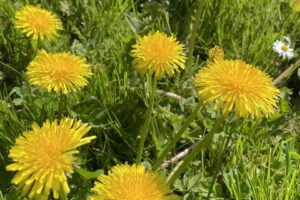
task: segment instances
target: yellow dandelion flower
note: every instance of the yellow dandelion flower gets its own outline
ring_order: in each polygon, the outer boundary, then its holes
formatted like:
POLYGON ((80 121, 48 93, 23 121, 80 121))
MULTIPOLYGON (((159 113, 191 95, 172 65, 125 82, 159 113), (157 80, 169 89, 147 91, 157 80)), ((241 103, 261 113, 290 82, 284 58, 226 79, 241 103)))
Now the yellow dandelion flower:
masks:
POLYGON ((127 164, 122 165, 118 165, 112 168, 111 172, 107 175, 100 175, 92 191, 96 193, 96 194, 89 197, 89 200, 170 200, 177 199, 176 195, 169 194, 172 192, 167 185, 165 179, 161 177, 155 172, 147 172, 142 165, 135 165, 130 166, 127 164))
POLYGON ((64 118, 59 123, 55 120, 54 122, 46 121, 41 128, 35 122, 32 126, 32 130, 24 133, 16 139, 16 143, 9 152, 9 156, 14 163, 7 166, 6 169, 9 171, 18 171, 12 180, 12 183, 16 184, 22 191, 24 195, 29 194, 30 198, 40 199, 43 195, 43 199, 48 199, 51 190, 55 199, 59 199, 59 192, 62 191, 69 194, 70 189, 67 182, 66 174, 70 174, 73 173, 72 163, 76 162, 76 158, 74 155, 80 153, 76 148, 91 142, 91 141, 97 137, 93 136, 82 138, 91 128, 88 124, 81 124, 81 121, 68 118, 64 118))
POLYGON ((21 31, 28 37, 33 37, 34 40, 37 40, 39 38, 43 39, 47 38, 47 39, 51 40, 57 36, 58 35, 58 31, 63 29, 62 24, 58 17, 56 16, 52 13, 47 10, 32 6, 28 5, 21 9, 16 12, 15 17, 15 27, 22 30, 21 31))
POLYGON ((44 51, 39 51, 37 55, 30 63, 26 72, 28 76, 30 84, 37 85, 48 90, 50 92, 52 89, 56 92, 61 92, 65 94, 70 92, 75 91, 83 87, 88 84, 87 78, 91 76, 91 73, 88 65, 85 59, 79 57, 68 53, 48 53, 44 51))
POLYGON ((215 46, 215 47, 209 50, 209 57, 208 62, 216 62, 218 60, 223 60, 224 58, 224 51, 220 48, 217 46, 215 46))
POLYGON ((250 116, 252 118, 260 118, 263 116, 267 117, 274 113, 276 108, 279 94, 279 90, 272 85, 271 77, 259 69, 248 64, 241 60, 219 60, 216 62, 209 64, 198 72, 195 78, 195 86, 197 86, 199 98, 203 100, 203 102, 208 104, 215 102, 214 109, 222 108, 222 112, 224 115, 234 109, 236 114, 238 117, 247 118, 250 116))
POLYGON ((160 79, 163 75, 166 72, 169 77, 174 76, 174 69, 178 71, 179 68, 184 69, 184 65, 186 58, 183 52, 184 48, 183 45, 178 42, 175 37, 171 36, 169 37, 163 33, 157 32, 143 37, 139 37, 136 44, 133 45, 133 49, 131 53, 134 58, 133 64, 135 65, 138 72, 143 73, 149 71, 154 74, 157 79, 160 79))

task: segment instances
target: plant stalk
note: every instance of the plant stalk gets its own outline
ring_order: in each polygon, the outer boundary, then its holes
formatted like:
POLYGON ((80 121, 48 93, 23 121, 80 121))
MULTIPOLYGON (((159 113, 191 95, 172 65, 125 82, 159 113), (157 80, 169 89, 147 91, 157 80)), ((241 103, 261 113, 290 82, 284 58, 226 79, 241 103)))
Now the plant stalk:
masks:
POLYGON ((65 111, 64 107, 68 105, 66 105, 66 100, 67 96, 65 94, 61 93, 59 96, 58 114, 59 118, 62 118, 64 113, 64 109, 65 111))
POLYGON ((137 13, 135 5, 134 0, 131 0, 132 7, 133 11, 135 17, 137 17, 137 13))
POLYGON ((232 133, 228 136, 230 137, 227 137, 225 142, 224 142, 222 150, 221 155, 218 156, 217 164, 214 176, 211 184, 209 190, 208 194, 206 198, 207 199, 209 199, 215 182, 220 169, 221 169, 222 164, 223 164, 222 162, 224 158, 224 153, 226 149, 229 144, 232 134, 232 133))
POLYGON ((147 81, 149 89, 150 101, 149 99, 148 109, 146 115, 145 121, 141 129, 140 135, 141 137, 139 143, 136 159, 136 164, 140 164, 141 162, 144 146, 145 141, 147 137, 149 124, 150 124, 153 108, 155 97, 156 91, 157 79, 151 80, 151 76, 149 74, 147 77, 148 80, 147 81))
POLYGON ((189 42, 188 53, 187 62, 186 67, 187 65, 188 74, 191 79, 192 76, 192 69, 191 67, 193 58, 193 54, 195 43, 196 35, 200 21, 201 21, 201 17, 205 2, 205 0, 198 0, 198 7, 195 18, 195 21, 192 27, 191 36, 189 42))

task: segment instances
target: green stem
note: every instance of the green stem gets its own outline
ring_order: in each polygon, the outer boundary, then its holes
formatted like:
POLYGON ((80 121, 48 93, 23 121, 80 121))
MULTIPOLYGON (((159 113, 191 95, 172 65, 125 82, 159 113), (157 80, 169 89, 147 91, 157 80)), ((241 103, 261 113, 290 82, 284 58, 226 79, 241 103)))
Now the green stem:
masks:
POLYGON ((36 55, 38 49, 38 45, 39 41, 38 40, 40 39, 34 40, 36 39, 31 39, 31 45, 35 55, 36 55))
POLYGON ((134 0, 131 0, 131 1, 133 12, 135 16, 136 18, 137 16, 137 14, 135 6, 134 0))
POLYGON ((151 119, 155 97, 157 81, 155 77, 154 80, 151 80, 151 76, 149 74, 147 77, 148 80, 147 81, 149 89, 150 100, 148 105, 148 109, 146 115, 145 121, 141 129, 140 135, 141 137, 139 143, 136 160, 136 164, 140 164, 141 162, 144 146, 145 141, 148 133, 148 129, 151 119))
POLYGON ((223 146, 222 150, 221 155, 218 156, 217 164, 214 176, 211 184, 209 190, 208 194, 206 198, 207 199, 209 199, 211 193, 215 182, 220 169, 223 163, 222 162, 224 158, 224 153, 230 141, 232 134, 232 132, 229 136, 229 137, 226 138, 226 142, 225 143, 224 141, 222 146, 223 146))
POLYGON ((66 95, 61 93, 59 96, 58 114, 59 118, 62 118, 64 113, 64 109, 65 111, 64 107, 68 105, 66 105, 66 100, 67 96, 66 95))
POLYGON ((175 168, 175 169, 169 176, 167 180, 169 185, 172 185, 174 182, 184 171, 193 160, 201 151, 204 147, 212 141, 213 137, 213 136, 219 129, 224 120, 224 119, 222 116, 216 123, 212 130, 205 136, 204 137, 202 141, 184 158, 183 162, 178 164, 175 168))
POLYGON ((153 165, 153 169, 155 170, 158 169, 160 165, 163 161, 167 155, 170 151, 175 145, 181 137, 187 128, 190 124, 195 118, 197 113, 201 106, 202 105, 200 101, 195 107, 192 113, 187 119, 178 132, 168 145, 157 159, 153 165))
POLYGON ((190 39, 189 44, 188 51, 187 64, 186 64, 188 72, 190 79, 192 76, 192 69, 191 67, 193 54, 195 42, 197 30, 201 19, 201 16, 205 2, 205 0, 198 0, 198 7, 195 18, 195 21, 193 25, 190 39))

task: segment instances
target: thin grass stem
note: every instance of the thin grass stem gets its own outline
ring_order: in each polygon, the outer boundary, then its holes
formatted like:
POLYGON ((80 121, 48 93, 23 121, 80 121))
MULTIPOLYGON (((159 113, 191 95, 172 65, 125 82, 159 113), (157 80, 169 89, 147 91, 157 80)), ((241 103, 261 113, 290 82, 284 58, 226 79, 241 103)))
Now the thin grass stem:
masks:
POLYGON ((199 25, 201 20, 201 17, 205 2, 205 0, 198 0, 198 7, 195 18, 195 21, 192 27, 191 36, 189 42, 188 51, 187 62, 186 67, 187 65, 188 74, 191 79, 192 76, 192 69, 191 67, 193 58, 193 54, 195 43, 196 35, 198 28, 199 25))

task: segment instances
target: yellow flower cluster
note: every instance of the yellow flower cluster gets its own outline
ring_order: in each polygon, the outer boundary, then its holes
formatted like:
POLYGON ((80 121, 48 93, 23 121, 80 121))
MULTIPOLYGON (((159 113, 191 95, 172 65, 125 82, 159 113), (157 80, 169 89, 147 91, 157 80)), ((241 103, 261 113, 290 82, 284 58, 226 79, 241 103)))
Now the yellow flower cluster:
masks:
MULTIPOLYGON (((16 143, 10 150, 9 155, 13 163, 5 167, 9 171, 15 171, 17 172, 12 180, 22 191, 23 195, 28 195, 30 198, 47 200, 52 193, 54 199, 59 199, 60 195, 69 193, 70 189, 67 180, 67 175, 71 175, 74 172, 73 165, 77 159, 75 155, 80 152, 76 149, 81 146, 90 143, 96 136, 84 137, 91 128, 88 124, 82 124, 80 120, 76 120, 69 118, 64 118, 59 121, 55 120, 51 123, 48 119, 41 127, 35 123, 32 126, 32 131, 25 132, 16 139, 16 143)), ((68 53, 47 53, 45 50, 37 51, 36 57, 30 62, 26 73, 30 83, 41 87, 48 90, 66 94, 78 90, 88 84, 87 80, 92 74, 85 59, 68 53)), ((15 17, 15 26, 28 36, 36 40, 42 40, 47 39, 52 40, 58 35, 58 31, 62 29, 61 21, 53 14, 47 10, 32 6, 27 6, 17 11, 15 17)))
MULTIPOLYGON (((41 87, 50 91, 60 92, 66 94, 78 90, 88 84, 86 78, 92 76, 88 65, 84 59, 69 53, 48 53, 44 50, 38 52, 36 57, 29 64, 27 73, 30 83, 41 87)), ((31 36, 35 40, 41 39, 42 40, 47 39, 52 40, 58 35, 58 31, 62 29, 62 23, 54 14, 44 9, 28 5, 16 12, 15 17, 15 26, 29 37, 31 36)))
MULTIPOLYGON (((61 193, 69 193, 70 189, 66 177, 74 172, 73 165, 79 152, 77 148, 91 142, 96 136, 84 137, 91 128, 88 124, 82 124, 81 121, 68 118, 64 118, 59 121, 55 120, 51 122, 47 120, 41 127, 34 123, 31 131, 25 132, 16 139, 15 145, 10 149, 9 156, 13 163, 6 166, 7 170, 17 172, 12 180, 22 191, 24 195, 37 199, 47 199, 53 194, 53 199, 58 199, 61 193)), ((218 47, 209 50, 209 58, 205 66, 196 74, 194 82, 200 100, 207 104, 214 104, 214 109, 220 110, 224 116, 233 111, 240 118, 255 118, 270 117, 275 111, 280 91, 272 85, 271 77, 259 69, 241 60, 224 60, 224 50, 218 47)), ((142 165, 131 165, 126 164, 114 166, 107 175, 100 175, 92 190, 93 194, 88 199, 93 200, 166 200, 177 199, 167 184, 165 179, 159 176, 156 172, 146 171, 142 165)), ((29 64, 26 74, 30 83, 47 90, 65 94, 79 90, 88 84, 87 80, 92 74, 85 59, 68 53, 48 53, 42 49, 29 64)), ((164 33, 156 32, 142 37, 138 37, 137 42, 132 48, 131 54, 133 58, 133 64, 139 73, 150 73, 157 80, 161 79, 165 74, 169 77, 173 76, 175 72, 185 68, 186 57, 184 53, 184 46, 178 42, 174 36, 168 36, 164 33)), ((26 6, 15 13, 15 26, 28 36, 36 40, 53 39, 58 35, 58 31, 62 29, 62 23, 54 14, 46 10, 32 6, 26 6)))
MULTIPOLYGON (((260 118, 264 116, 268 117, 274 113, 277 106, 279 91, 272 85, 272 81, 270 77, 259 69, 248 64, 241 60, 224 60, 224 51, 218 47, 214 47, 209 52, 209 58, 206 66, 197 73, 195 80, 195 85, 198 90, 199 97, 207 104, 215 102, 214 109, 221 109, 224 115, 234 109, 237 116, 245 118, 260 118)), ((183 47, 172 37, 168 37, 164 34, 157 32, 138 39, 137 44, 133 45, 132 55, 134 59, 133 63, 138 71, 142 73, 149 71, 154 74, 157 79, 160 79, 165 72, 171 77, 174 73, 174 69, 177 71, 178 67, 184 69, 184 65, 185 57, 183 53, 183 47)))

